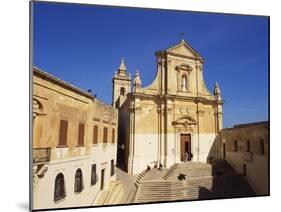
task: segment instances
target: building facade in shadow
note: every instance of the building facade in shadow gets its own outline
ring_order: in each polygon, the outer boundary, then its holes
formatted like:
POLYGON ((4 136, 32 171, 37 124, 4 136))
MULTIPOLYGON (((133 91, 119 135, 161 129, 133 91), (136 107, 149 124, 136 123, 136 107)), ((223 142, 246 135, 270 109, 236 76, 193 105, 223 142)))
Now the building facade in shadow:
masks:
POLYGON ((244 124, 236 125, 232 128, 228 128, 222 129, 220 133, 221 145, 221 153, 222 157, 230 163, 237 172, 243 174, 254 190, 256 194, 261 195, 269 195, 269 124, 266 120, 265 122, 260 122, 244 124))

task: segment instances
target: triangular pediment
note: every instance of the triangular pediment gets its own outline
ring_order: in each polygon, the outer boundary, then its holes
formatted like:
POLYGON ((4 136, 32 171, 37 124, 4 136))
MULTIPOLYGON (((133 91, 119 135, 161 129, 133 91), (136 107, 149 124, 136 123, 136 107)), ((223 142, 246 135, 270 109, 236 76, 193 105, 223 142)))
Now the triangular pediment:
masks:
POLYGON ((167 49, 167 52, 169 52, 180 55, 192 57, 200 57, 199 53, 196 52, 186 41, 182 40, 180 43, 167 49))

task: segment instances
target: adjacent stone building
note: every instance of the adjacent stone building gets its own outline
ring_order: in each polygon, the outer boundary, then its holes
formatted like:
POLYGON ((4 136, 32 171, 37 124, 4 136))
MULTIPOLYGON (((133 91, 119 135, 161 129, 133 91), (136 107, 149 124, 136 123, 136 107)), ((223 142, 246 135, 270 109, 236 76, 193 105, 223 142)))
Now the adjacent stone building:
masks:
POLYGON ((146 87, 142 87, 141 74, 137 71, 132 82, 133 86, 133 90, 131 92, 131 79, 128 73, 123 58, 120 67, 113 77, 113 106, 119 109, 118 152, 118 160, 120 165, 124 165, 129 174, 136 174, 147 168, 147 165, 152 166, 156 163, 161 164, 165 167, 169 167, 175 163, 185 160, 188 156, 188 160, 206 162, 208 157, 217 157, 219 153, 219 143, 215 142, 218 134, 222 127, 222 108, 223 102, 218 84, 216 83, 213 95, 206 87, 203 77, 203 66, 204 60, 188 43, 183 40, 179 43, 166 50, 156 52, 156 59, 157 65, 156 76, 153 82, 146 87), (210 154, 211 147, 213 150, 214 155, 210 154))
POLYGON ((115 180, 115 166, 116 162, 118 118, 117 111, 114 107, 105 104, 90 94, 59 79, 35 67, 33 69, 33 209, 90 206, 93 202, 99 191, 107 188, 111 180, 115 180))
POLYGON ((268 162, 269 158, 269 133, 268 122, 256 122, 258 123, 253 123, 236 125, 232 128, 226 128, 221 131, 220 136, 222 147, 222 157, 226 159, 233 167, 238 173, 244 174, 254 190, 256 194, 261 195, 269 195, 269 186, 268 184, 269 180, 268 176, 269 172, 268 162))

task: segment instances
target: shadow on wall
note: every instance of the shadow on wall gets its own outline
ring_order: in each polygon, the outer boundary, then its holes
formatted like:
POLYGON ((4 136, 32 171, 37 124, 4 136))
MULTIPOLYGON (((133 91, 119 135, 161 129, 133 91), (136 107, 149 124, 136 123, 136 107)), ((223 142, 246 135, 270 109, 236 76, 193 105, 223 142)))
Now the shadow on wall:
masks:
POLYGON ((244 197, 248 197, 257 196, 246 179, 243 175, 237 173, 234 169, 225 159, 225 146, 220 141, 220 134, 216 136, 216 137, 210 150, 208 154, 207 160, 206 162, 211 165, 212 169, 211 174, 212 176, 209 178, 200 179, 201 181, 200 185, 198 189, 198 199, 204 199, 227 198, 244 197))
POLYGON ((235 172, 235 171, 227 161, 223 159, 214 159, 212 165, 212 178, 201 179, 201 185, 205 186, 199 186, 198 195, 198 199, 206 199, 225 198, 248 197, 255 196, 255 193, 249 184, 244 176, 235 172))
POLYGON ((126 172, 128 171, 127 168, 126 161, 127 163, 126 156, 125 143, 126 137, 126 133, 127 129, 123 126, 125 126, 125 124, 121 124, 121 122, 125 122, 126 121, 126 117, 124 117, 124 113, 119 112, 118 115, 118 119, 119 121, 118 126, 117 143, 117 161, 116 166, 122 170, 126 172))
POLYGON ((216 136, 212 145, 209 152, 207 157, 207 161, 206 162, 210 164, 211 164, 213 160, 222 158, 221 146, 220 139, 220 135, 216 135, 216 136))

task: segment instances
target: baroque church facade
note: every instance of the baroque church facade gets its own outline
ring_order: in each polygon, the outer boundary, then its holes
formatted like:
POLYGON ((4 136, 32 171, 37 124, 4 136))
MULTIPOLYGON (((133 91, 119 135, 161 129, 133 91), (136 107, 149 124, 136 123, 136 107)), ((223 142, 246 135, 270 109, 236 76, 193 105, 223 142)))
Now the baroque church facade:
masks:
POLYGON ((112 105, 118 109, 118 163, 124 167, 129 174, 137 174, 147 168, 147 166, 161 165, 168 168, 174 164, 188 159, 188 161, 205 162, 211 158, 219 157, 221 146, 218 138, 219 132, 222 128, 222 102, 220 88, 216 82, 213 93, 210 92, 206 86, 203 77, 203 66, 204 60, 186 41, 182 40, 178 44, 163 51, 156 51, 157 65, 156 76, 153 82, 146 87, 142 87, 141 74, 137 71, 133 79, 127 71, 123 58, 120 66, 113 78, 113 88, 112 105))

